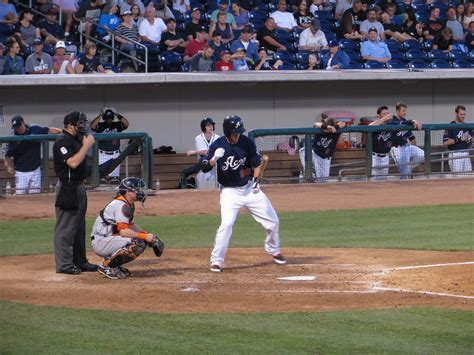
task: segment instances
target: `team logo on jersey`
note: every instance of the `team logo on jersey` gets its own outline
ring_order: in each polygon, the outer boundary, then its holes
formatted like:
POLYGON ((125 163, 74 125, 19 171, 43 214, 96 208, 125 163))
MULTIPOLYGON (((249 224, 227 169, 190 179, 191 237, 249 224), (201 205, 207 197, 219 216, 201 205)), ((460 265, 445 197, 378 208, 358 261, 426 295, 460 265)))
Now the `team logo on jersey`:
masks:
POLYGON ((246 157, 245 157, 241 159, 235 159, 235 157, 233 156, 229 156, 226 161, 222 164, 222 168, 220 168, 224 171, 228 170, 229 168, 233 170, 237 170, 240 166, 245 164, 246 160, 246 157))
POLYGON ((329 147, 333 140, 332 138, 321 138, 319 142, 316 144, 323 147, 323 148, 327 148, 329 147))
POLYGON ((391 137, 391 132, 382 132, 377 135, 377 139, 385 142, 389 140, 391 137))
POLYGON ((67 147, 61 147, 60 150, 63 155, 66 155, 68 151, 66 148, 67 147))

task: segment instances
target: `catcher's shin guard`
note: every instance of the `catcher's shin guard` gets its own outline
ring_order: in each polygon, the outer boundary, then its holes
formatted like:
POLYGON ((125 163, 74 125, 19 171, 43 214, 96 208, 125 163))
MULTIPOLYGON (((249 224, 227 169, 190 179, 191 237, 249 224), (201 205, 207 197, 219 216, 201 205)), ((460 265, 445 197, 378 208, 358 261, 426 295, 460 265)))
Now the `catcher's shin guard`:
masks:
POLYGON ((133 238, 131 242, 126 246, 118 250, 109 258, 104 261, 104 266, 107 267, 115 268, 134 260, 143 253, 146 247, 146 243, 142 240, 137 238, 133 238))

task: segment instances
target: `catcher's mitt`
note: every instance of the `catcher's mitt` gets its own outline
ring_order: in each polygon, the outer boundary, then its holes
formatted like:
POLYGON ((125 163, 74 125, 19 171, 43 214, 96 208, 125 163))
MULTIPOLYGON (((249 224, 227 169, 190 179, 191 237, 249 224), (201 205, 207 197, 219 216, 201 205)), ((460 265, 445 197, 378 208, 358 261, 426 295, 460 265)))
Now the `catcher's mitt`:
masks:
POLYGON ((157 237, 156 236, 157 240, 155 243, 150 244, 150 245, 153 249, 154 252, 157 257, 159 257, 163 254, 164 248, 164 243, 159 239, 161 238, 157 237))

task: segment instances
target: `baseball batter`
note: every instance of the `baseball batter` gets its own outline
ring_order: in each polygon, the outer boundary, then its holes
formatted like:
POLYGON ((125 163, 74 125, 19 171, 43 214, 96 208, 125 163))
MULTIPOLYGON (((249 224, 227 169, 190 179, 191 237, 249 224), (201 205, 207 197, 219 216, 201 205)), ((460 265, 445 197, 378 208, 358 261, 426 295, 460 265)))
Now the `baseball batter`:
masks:
POLYGON ((93 226, 91 237, 93 250, 98 255, 105 258, 99 267, 98 272, 112 279, 122 279, 130 275, 130 271, 121 265, 123 265, 134 260, 143 253, 147 245, 152 245, 157 256, 161 255, 163 248, 161 241, 154 235, 141 229, 138 225, 134 223, 135 202, 138 201, 144 203, 146 199, 146 195, 144 191, 145 185, 142 179, 132 177, 121 180, 118 196, 108 204, 100 213, 93 226), (162 247, 158 254, 155 249, 155 248, 162 247))
POLYGON ((214 247, 210 260, 210 272, 221 272, 232 234, 232 230, 240 208, 246 208, 257 222, 265 229, 266 235, 264 246, 266 253, 272 256, 274 261, 278 264, 284 264, 288 261, 280 254, 279 219, 271 203, 267 197, 260 189, 254 178, 258 176, 260 169, 261 159, 254 142, 242 134, 245 130, 242 119, 237 116, 229 116, 224 119, 223 124, 224 137, 220 137, 217 141, 210 146, 207 157, 203 161, 204 165, 203 172, 209 171, 217 165, 217 177, 221 187, 220 203, 221 207, 221 223, 216 233, 214 247))
MULTIPOLYGON (((384 131, 380 132, 372 133, 372 146, 373 150, 372 157, 372 175, 377 179, 386 179, 389 169, 389 155, 392 143, 391 139, 392 137, 392 132, 388 131, 384 131)), ((378 119, 370 123, 370 126, 384 125, 392 118, 387 106, 380 106, 377 110, 377 115, 378 119)))
MULTIPOLYGON (((454 126, 454 127, 445 131, 443 138, 443 143, 448 149, 450 151, 449 156, 449 165, 452 172, 472 172, 472 167, 471 160, 469 156, 471 154, 467 150, 471 148, 473 131, 466 129, 460 129, 454 126)), ((455 120, 450 123, 455 124, 464 123, 466 109, 463 105, 458 105, 455 110, 456 115, 455 120)))

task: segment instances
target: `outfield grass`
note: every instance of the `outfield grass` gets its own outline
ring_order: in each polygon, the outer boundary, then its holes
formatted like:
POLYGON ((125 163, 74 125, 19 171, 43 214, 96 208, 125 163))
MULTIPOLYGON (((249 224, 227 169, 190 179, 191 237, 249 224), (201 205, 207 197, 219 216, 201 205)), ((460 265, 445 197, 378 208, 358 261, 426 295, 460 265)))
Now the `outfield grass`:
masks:
MULTIPOLYGON (((391 208, 308 212, 279 213, 282 247, 364 247, 439 250, 474 250, 474 244, 472 240, 472 231, 474 227, 474 205, 444 205, 438 206, 391 208)), ((167 247, 175 248, 202 247, 211 247, 221 217, 213 215, 138 217, 137 221, 143 228, 159 235, 165 242, 167 247)), ((0 223, 0 256, 13 255, 49 253, 53 252, 53 242, 54 220, 8 221, 0 223)), ((246 247, 261 246, 263 239, 263 231, 248 214, 241 214, 234 228, 232 246, 246 247)), ((91 231, 92 220, 88 220, 87 232, 91 231)))
POLYGON ((8 302, 0 302, 0 348, 2 353, 137 353, 200 353, 217 354, 240 353, 266 354, 331 353, 415 353, 438 354, 471 354, 474 347, 473 327, 474 313, 442 309, 426 309, 420 308, 380 310, 344 311, 321 313, 202 314, 159 314, 104 311, 34 306, 8 302))

